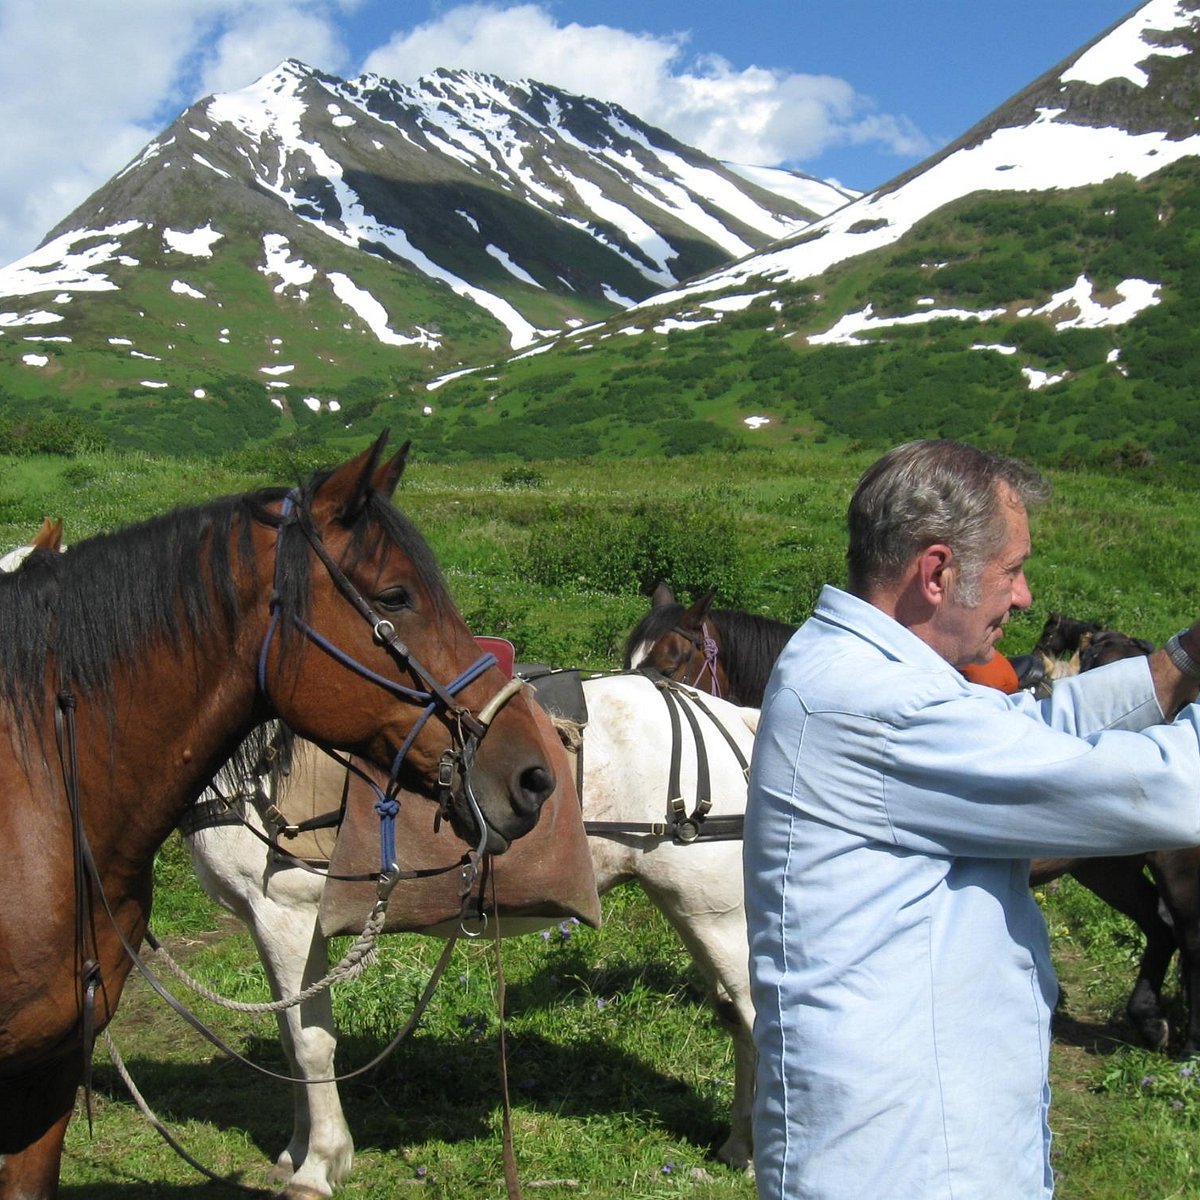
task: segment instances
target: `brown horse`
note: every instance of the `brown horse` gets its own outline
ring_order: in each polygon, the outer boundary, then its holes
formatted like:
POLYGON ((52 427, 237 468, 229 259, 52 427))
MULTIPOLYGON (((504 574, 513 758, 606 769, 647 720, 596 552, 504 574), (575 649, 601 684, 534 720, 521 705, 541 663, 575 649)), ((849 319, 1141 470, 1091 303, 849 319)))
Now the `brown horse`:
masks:
POLYGON ((555 783, 528 702, 509 688, 491 656, 483 657, 452 604, 428 546, 390 502, 408 447, 384 461, 385 434, 368 451, 292 490, 270 489, 183 509, 110 535, 87 539, 61 554, 33 553, 17 572, 0 578, 0 719, 7 742, 0 766, 0 1177, 0 1200, 38 1200, 55 1195, 63 1137, 96 1033, 110 1020, 149 917, 153 854, 220 765, 267 719, 276 716, 322 746, 343 748, 371 760, 405 787, 442 801, 458 833, 496 853, 533 826, 555 783))
POLYGON ((668 585, 660 583, 653 594, 651 608, 627 637, 624 656, 625 668, 654 669, 673 679, 745 706, 760 707, 768 676, 781 650, 795 632, 797 627, 743 611, 712 608, 715 592, 711 590, 688 607, 678 602, 668 585))

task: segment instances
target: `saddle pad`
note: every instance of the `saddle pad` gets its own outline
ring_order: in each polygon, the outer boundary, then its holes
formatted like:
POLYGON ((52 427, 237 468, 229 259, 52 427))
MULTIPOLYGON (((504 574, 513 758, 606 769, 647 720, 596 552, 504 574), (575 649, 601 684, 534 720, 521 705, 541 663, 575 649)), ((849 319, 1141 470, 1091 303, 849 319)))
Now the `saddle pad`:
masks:
MULTIPOLYGON (((337 813, 342 803, 345 768, 310 744, 297 738, 290 773, 278 789, 276 806, 288 825, 296 826, 319 817, 337 813)), ((275 839, 283 852, 309 863, 325 865, 334 853, 339 828, 334 825, 301 831, 293 835, 279 833, 275 839)), ((284 855, 273 855, 277 861, 285 861, 284 855)))
POLYGON ((515 673, 527 682, 536 692, 537 701, 551 716, 581 725, 586 723, 587 715, 586 700, 580 671, 573 669, 562 669, 533 664, 516 664, 515 673))
MULTIPOLYGON (((597 928, 602 920, 590 853, 584 831, 572 764, 547 714, 533 703, 533 712, 557 780, 556 789, 544 806, 535 829, 513 843, 504 854, 488 858, 488 869, 494 874, 503 932, 523 932, 572 917, 597 928)), ((462 906, 462 875, 458 869, 446 873, 398 882, 388 897, 386 932, 421 932, 445 937, 457 930, 462 906)), ((444 822, 439 832, 434 831, 435 804, 423 796, 403 791, 396 826, 397 861, 405 871, 456 864, 468 849, 444 822)), ((331 875, 353 875, 379 871, 379 819, 374 810, 375 795, 367 784, 352 776, 344 819, 330 865, 331 875)), ((321 932, 326 936, 359 933, 376 898, 375 883, 327 879, 320 908, 321 932)), ((486 878, 483 909, 491 911, 491 880, 486 878)), ((473 904, 479 912, 480 881, 473 887, 473 904)))

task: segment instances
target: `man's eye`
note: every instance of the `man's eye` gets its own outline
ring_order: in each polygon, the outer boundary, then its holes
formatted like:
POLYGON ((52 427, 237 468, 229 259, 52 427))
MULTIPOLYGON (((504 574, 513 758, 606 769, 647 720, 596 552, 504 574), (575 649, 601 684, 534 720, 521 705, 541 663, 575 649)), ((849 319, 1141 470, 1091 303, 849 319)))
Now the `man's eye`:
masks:
POLYGON ((403 587, 394 587, 386 590, 377 596, 376 601, 378 607, 393 612, 412 607, 410 595, 407 589, 403 587))

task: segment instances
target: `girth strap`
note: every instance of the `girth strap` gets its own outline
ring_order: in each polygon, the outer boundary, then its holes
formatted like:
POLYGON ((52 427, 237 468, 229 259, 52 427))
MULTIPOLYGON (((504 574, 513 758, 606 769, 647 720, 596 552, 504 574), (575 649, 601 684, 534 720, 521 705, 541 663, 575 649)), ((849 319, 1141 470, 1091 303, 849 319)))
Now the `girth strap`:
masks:
POLYGON ((702 733, 694 713, 666 679, 654 681, 667 706, 672 730, 672 742, 668 786, 668 802, 673 839, 686 844, 696 840, 700 832, 700 827, 712 806, 710 774, 707 751, 702 733), (692 732, 696 750, 696 804, 691 814, 687 814, 681 791, 680 779, 682 751, 680 712, 686 717, 692 732))

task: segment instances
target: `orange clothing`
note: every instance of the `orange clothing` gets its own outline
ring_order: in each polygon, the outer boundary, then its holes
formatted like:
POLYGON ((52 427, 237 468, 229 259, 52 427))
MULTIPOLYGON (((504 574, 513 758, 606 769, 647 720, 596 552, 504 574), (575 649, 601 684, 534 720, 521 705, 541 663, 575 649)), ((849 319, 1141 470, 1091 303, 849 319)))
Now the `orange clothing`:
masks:
POLYGON ((1007 694, 1015 693, 1019 687, 1018 677, 1009 659, 999 652, 995 652, 992 658, 985 664, 969 664, 960 669, 962 673, 970 682, 993 687, 1007 694))

